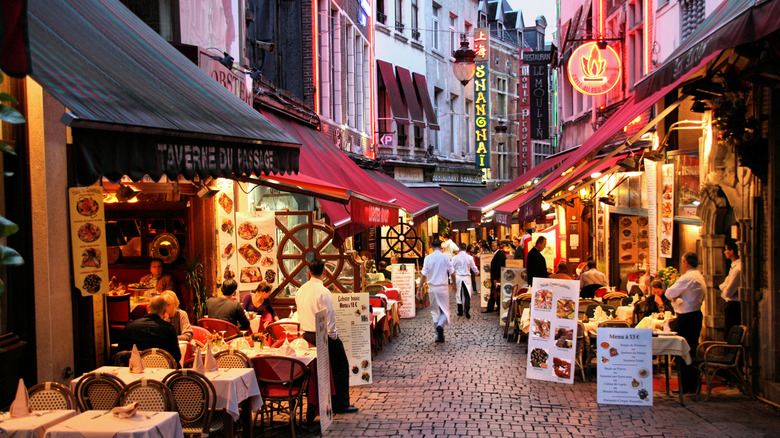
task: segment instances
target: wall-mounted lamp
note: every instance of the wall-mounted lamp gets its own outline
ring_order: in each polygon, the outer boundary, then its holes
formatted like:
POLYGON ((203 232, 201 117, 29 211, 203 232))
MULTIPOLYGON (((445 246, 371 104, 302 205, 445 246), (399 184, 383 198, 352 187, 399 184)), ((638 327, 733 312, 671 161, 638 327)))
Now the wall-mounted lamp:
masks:
POLYGON ((704 113, 707 111, 712 109, 711 107, 707 105, 705 101, 699 100, 694 100, 694 101, 691 107, 691 112, 698 113, 704 113))
POLYGON ((223 52, 224 57, 212 56, 212 59, 216 60, 221 64, 227 68, 232 70, 233 66, 234 58, 226 52, 223 52))
POLYGON ((125 202, 129 201, 137 196, 138 192, 130 187, 120 184, 116 191, 116 195, 117 201, 121 202, 125 202))
POLYGON ((607 195, 609 196, 599 198, 599 202, 604 205, 616 206, 616 201, 614 195, 607 195))
POLYGON ((270 53, 273 53, 275 50, 275 44, 271 42, 267 42, 258 40, 252 40, 251 43, 253 46, 270 53))

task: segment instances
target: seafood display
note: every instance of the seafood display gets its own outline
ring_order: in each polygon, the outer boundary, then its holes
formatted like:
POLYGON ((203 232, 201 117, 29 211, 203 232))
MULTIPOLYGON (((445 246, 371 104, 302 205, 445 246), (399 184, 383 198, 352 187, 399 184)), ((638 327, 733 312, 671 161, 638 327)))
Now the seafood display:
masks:
POLYGON ((97 226, 93 224, 88 222, 80 226, 77 232, 79 239, 84 242, 89 243, 93 242, 100 238, 101 234, 101 229, 97 226))
POLYGON ((543 289, 534 292, 534 307, 538 309, 552 309, 552 299, 553 295, 552 291, 543 289))
POLYGON ((90 197, 86 198, 83 198, 78 201, 76 207, 77 212, 81 215, 87 217, 93 217, 97 215, 99 208, 99 203, 94 199, 90 197))
POLYGON ((550 336, 550 321, 542 319, 534 319, 533 322, 532 334, 540 338, 544 339, 548 339, 550 336))
POLYGON ((223 219, 221 227, 221 230, 226 233, 232 236, 234 229, 233 221, 230 219, 223 219))
POLYGON ((226 245, 222 252, 221 258, 226 260, 230 258, 233 255, 235 248, 234 244, 231 242, 226 245))
POLYGON ((227 214, 231 214, 233 210, 233 200, 224 193, 221 193, 220 197, 218 199, 218 203, 223 209, 227 214))
POLYGON ((263 257, 260 263, 262 267, 269 267, 273 265, 274 263, 274 259, 270 257, 263 257))
POLYGON ((273 251, 274 247, 274 240, 272 236, 268 234, 264 235, 260 235, 256 240, 256 245, 258 250, 262 251, 269 252, 273 251))
POLYGON ((246 267, 241 269, 240 278, 240 283, 253 283, 258 282, 262 280, 262 276, 259 268, 255 267, 246 267))
POLYGON ((228 263, 225 268, 224 272, 223 273, 223 280, 227 280, 236 278, 235 277, 235 273, 232 269, 230 264, 228 263))
POLYGON ((102 279, 98 275, 94 274, 90 274, 85 277, 82 288, 85 291, 92 294, 99 292, 101 287, 102 279))
POLYGON ((555 375, 561 378, 568 379, 571 377, 571 371, 572 367, 571 362, 562 359, 555 357, 557 358, 553 358, 553 368, 555 375))
POLYGON ((254 265, 261 259, 261 254, 250 244, 242 244, 238 251, 241 256, 246 260, 249 265, 254 265))
POLYGON ((561 348, 572 348, 573 333, 574 331, 573 329, 559 328, 556 331, 554 339, 555 339, 555 346, 561 348))
POLYGON ((541 368, 547 368, 547 361, 549 357, 548 352, 540 348, 536 348, 531 351, 531 355, 530 359, 532 367, 541 368))
POLYGON ((515 273, 514 271, 510 269, 506 269, 503 274, 504 280, 510 282, 514 280, 515 278, 515 273))
POLYGON ((237 233, 240 238, 245 240, 249 240, 254 239, 257 235, 259 231, 258 227, 254 224, 250 222, 243 222, 238 226, 237 233))
POLYGON ((573 319, 576 310, 575 301, 568 299, 558 299, 557 302, 556 316, 559 318, 568 319, 573 319))
POLYGON ((267 283, 272 284, 275 282, 276 278, 276 272, 272 270, 268 269, 270 270, 266 270, 264 275, 264 279, 267 283))
POLYGON ((101 251, 96 248, 85 248, 82 254, 81 268, 85 268, 89 267, 94 268, 99 268, 101 265, 101 251))

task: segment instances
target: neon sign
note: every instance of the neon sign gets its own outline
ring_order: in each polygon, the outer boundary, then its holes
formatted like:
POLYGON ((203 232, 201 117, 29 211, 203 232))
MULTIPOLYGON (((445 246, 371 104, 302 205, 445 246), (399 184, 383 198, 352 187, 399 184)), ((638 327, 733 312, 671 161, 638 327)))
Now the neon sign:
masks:
POLYGON ((568 62, 568 79, 575 89, 584 94, 593 95, 605 94, 617 85, 620 78, 622 67, 619 56, 613 48, 608 46, 604 49, 600 49, 596 42, 589 42, 576 49, 572 54, 568 62))
POLYGON ((487 29, 476 29, 474 39, 476 72, 474 77, 475 133, 475 154, 476 168, 481 169, 490 168, 490 150, 489 127, 489 83, 488 79, 489 59, 487 29))

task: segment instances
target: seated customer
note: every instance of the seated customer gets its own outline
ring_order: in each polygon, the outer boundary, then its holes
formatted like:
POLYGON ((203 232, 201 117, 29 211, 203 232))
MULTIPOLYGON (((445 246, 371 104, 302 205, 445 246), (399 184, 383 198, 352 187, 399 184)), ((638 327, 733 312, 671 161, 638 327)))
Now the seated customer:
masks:
POLYGON ((639 314, 637 316, 638 320, 641 320, 641 318, 649 316, 654 313, 662 313, 666 311, 670 311, 674 313, 671 302, 668 298, 664 296, 664 288, 661 280, 654 280, 651 284, 651 289, 652 293, 638 303, 639 314))
POLYGON ((379 269, 378 272, 383 274, 385 279, 386 280, 390 281, 391 279, 391 274, 390 270, 387 269, 388 265, 386 261, 380 261, 378 265, 379 269))
POLYGON ((214 319, 218 319, 230 322, 236 325, 242 330, 248 330, 250 325, 245 311, 239 302, 233 299, 235 293, 238 285, 234 279, 229 279, 224 281, 221 287, 221 296, 213 297, 207 300, 207 307, 208 317, 214 319))
POLYGON ((554 274, 549 277, 551 278, 556 279, 560 279, 573 280, 572 276, 568 272, 568 267, 566 261, 560 261, 556 267, 556 270, 554 274))
POLYGON ((596 269, 596 262, 593 260, 589 260, 585 271, 579 276, 580 282, 580 287, 585 288, 586 286, 596 284, 604 286, 608 285, 608 281, 605 275, 596 269))
POLYGON ((269 298, 273 289, 266 281, 261 281, 256 288, 251 294, 247 294, 242 300, 242 305, 245 310, 255 312, 260 316, 263 323, 271 323, 279 320, 279 318, 273 307, 269 298))
POLYGON ((164 273, 164 265, 162 260, 158 258, 153 258, 150 263, 150 273, 142 277, 139 282, 153 287, 156 291, 160 293, 166 290, 175 290, 175 284, 173 278, 170 274, 164 273))
POLYGON ((166 290, 159 296, 163 297, 168 305, 164 319, 172 324, 176 330, 178 340, 183 341, 191 341, 193 338, 193 331, 191 327, 187 313, 179 308, 179 301, 174 291, 166 290))
POLYGON ((176 330, 172 324, 162 319, 169 305, 162 296, 156 296, 151 299, 148 309, 149 313, 142 317, 129 323, 123 331, 119 346, 120 350, 131 350, 135 344, 139 351, 151 348, 159 348, 164 350, 171 354, 178 363, 181 358, 181 354, 178 343, 176 330))

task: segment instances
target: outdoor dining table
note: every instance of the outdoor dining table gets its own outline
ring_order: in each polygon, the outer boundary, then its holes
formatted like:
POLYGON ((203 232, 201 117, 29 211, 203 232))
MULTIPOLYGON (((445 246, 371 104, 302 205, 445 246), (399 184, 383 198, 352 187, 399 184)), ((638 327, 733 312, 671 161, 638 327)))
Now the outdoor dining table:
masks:
POLYGON ((76 410, 54 410, 45 412, 35 411, 30 415, 22 417, 11 417, 9 412, 0 416, 0 436, 4 437, 23 438, 43 438, 47 429, 61 422, 77 415, 76 410))
POLYGON ((130 418, 120 418, 107 411, 93 411, 84 412, 51 427, 46 431, 45 438, 171 438, 184 436, 178 414, 177 412, 137 412, 130 418))

